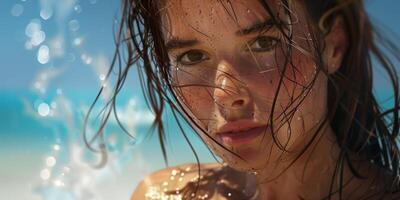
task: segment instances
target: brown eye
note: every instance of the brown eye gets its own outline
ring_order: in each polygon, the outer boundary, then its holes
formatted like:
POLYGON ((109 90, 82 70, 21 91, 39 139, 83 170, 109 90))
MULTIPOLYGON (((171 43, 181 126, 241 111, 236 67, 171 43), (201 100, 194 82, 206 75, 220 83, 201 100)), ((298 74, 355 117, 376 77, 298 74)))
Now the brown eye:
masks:
POLYGON ((193 65, 201 62, 205 60, 208 60, 208 56, 203 52, 198 50, 190 50, 186 52, 179 56, 177 61, 181 64, 184 65, 193 65))
POLYGON ((268 36, 261 36, 259 37, 251 43, 250 48, 251 51, 260 52, 262 52, 271 51, 275 46, 278 42, 278 41, 276 38, 268 36))

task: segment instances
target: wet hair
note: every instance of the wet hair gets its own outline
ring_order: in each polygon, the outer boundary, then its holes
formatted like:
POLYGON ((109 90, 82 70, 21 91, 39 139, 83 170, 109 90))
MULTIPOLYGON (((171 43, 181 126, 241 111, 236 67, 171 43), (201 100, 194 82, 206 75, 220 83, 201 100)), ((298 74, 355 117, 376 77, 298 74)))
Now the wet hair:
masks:
MULTIPOLYGON (((315 134, 302 151, 303 153, 317 137, 325 123, 330 123, 336 137, 336 141, 340 148, 340 153, 332 179, 330 193, 325 197, 329 200, 332 195, 339 193, 340 199, 345 184, 343 178, 343 170, 346 165, 351 169, 354 176, 358 178, 365 178, 355 167, 350 155, 355 154, 391 174, 391 184, 384 187, 386 191, 379 191, 374 195, 365 198, 382 197, 388 193, 396 192, 399 185, 399 149, 397 141, 399 132, 399 95, 398 80, 394 60, 400 60, 400 52, 396 45, 390 41, 373 26, 364 10, 363 0, 333 0, 317 1, 305 0, 304 5, 312 40, 310 44, 316 50, 313 56, 317 67, 317 73, 324 73, 328 78, 327 105, 328 109, 326 117, 319 126, 315 134), (328 74, 322 56, 324 45, 321 38, 329 33, 333 20, 337 16, 342 16, 348 39, 348 47, 340 67, 334 74, 328 74), (392 88, 393 95, 390 108, 383 109, 373 91, 373 68, 382 69, 388 75, 392 88), (339 188, 334 188, 334 182, 339 179, 339 188)), ((116 41, 117 49, 111 66, 107 75, 117 74, 116 81, 112 96, 101 113, 103 117, 96 135, 89 139, 84 131, 85 142, 91 150, 104 153, 106 150, 103 138, 104 130, 108 119, 113 113, 119 123, 118 116, 115 108, 117 96, 123 86, 129 71, 134 67, 138 72, 142 89, 149 107, 155 116, 151 131, 157 133, 165 162, 168 166, 168 160, 165 143, 166 135, 162 117, 165 110, 170 108, 184 138, 190 146, 198 163, 199 161, 196 153, 178 119, 182 116, 216 143, 186 112, 173 90, 175 86, 171 83, 170 62, 161 29, 161 13, 165 8, 161 5, 159 0, 122 0, 122 17, 116 35, 116 41)), ((290 9, 290 1, 286 0, 281 1, 289 19, 289 23, 283 22, 274 13, 270 3, 266 0, 259 0, 260 4, 264 7, 282 34, 287 45, 282 45, 286 58, 290 57, 293 46, 293 36, 290 31, 293 14, 290 9)), ((294 109, 286 112, 293 113, 312 88, 311 84, 304 87, 301 97, 295 101, 294 109)), ((86 125, 93 108, 105 88, 101 88, 85 120, 86 125)), ((288 59, 284 63, 283 75, 287 66, 297 67, 288 59)), ((274 138, 274 140, 281 149, 286 148, 274 138)), ((283 78, 287 78, 282 76, 279 85, 283 85, 283 78)), ((273 108, 278 97, 274 96, 273 108)), ((200 188, 192 186, 193 191, 200 188)), ((273 119, 271 111, 270 124, 273 119)), ((127 132, 125 128, 120 124, 123 130, 127 132)), ((292 161, 297 160, 302 154, 292 161)))

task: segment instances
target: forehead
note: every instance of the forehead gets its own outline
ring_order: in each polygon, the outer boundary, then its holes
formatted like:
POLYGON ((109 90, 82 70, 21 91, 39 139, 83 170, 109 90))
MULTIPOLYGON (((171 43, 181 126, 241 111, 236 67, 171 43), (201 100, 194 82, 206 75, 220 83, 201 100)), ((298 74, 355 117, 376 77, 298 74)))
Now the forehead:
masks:
MULTIPOLYGON (((179 0, 166 0, 164 3, 164 9, 162 20, 164 36, 167 38, 175 37, 179 37, 187 35, 195 35, 200 34, 204 36, 217 36, 212 33, 218 33, 222 34, 226 31, 238 30, 258 22, 262 22, 269 18, 269 14, 264 8, 258 0, 179 0)), ((275 1, 270 1, 271 8, 277 7, 275 1)))

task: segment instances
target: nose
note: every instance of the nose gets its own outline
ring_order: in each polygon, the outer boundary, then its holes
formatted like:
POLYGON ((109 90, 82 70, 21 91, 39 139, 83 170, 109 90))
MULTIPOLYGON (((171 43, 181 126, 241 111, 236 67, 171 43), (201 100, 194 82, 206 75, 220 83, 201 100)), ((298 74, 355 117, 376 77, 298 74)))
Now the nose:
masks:
POLYGON ((251 112, 250 103, 251 99, 247 88, 243 82, 240 79, 239 75, 235 75, 230 67, 226 63, 222 63, 219 68, 216 78, 216 87, 213 94, 215 102, 222 116, 228 121, 234 121, 240 119, 244 119, 251 118, 251 112))

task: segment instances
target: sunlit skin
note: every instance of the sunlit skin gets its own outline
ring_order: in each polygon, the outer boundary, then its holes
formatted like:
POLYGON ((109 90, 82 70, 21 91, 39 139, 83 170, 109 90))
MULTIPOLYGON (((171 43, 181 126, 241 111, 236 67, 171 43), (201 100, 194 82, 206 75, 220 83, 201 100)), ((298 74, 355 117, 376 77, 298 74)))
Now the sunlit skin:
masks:
MULTIPOLYGON (((285 56, 286 41, 276 25, 267 30, 250 31, 271 18, 257 0, 232 0, 231 4, 210 0, 167 0, 163 12, 163 32, 172 67, 172 84, 179 100, 198 126, 200 134, 209 147, 226 163, 240 174, 245 173, 249 182, 255 179, 254 183, 261 193, 259 199, 297 199, 301 196, 305 199, 320 199, 328 194, 334 166, 338 157, 339 148, 336 143, 332 129, 328 122, 303 154, 292 164, 313 137, 317 126, 322 122, 327 111, 327 74, 316 71, 314 52, 306 15, 300 2, 293 0, 291 9, 296 16, 292 27, 294 43, 290 57, 285 56), (228 138, 223 139, 219 132, 223 126, 233 122, 250 122, 261 127, 263 133, 245 142, 233 142, 228 138), (271 108, 282 75, 284 75, 276 101, 276 106, 271 108), (269 116, 273 111, 273 133, 277 141, 273 140, 269 116), (283 144, 285 152, 276 144, 283 144), (288 58, 293 65, 283 62, 288 58), (304 91, 309 84, 313 86, 304 91), (302 95, 306 95, 303 101, 302 95)), ((338 69, 347 50, 347 38, 341 18, 337 16, 330 33, 321 39, 326 45, 323 55, 326 73, 333 73, 338 69)), ((370 179, 363 180, 353 179, 344 190, 344 198, 357 199, 369 189, 370 179), (362 189, 354 190, 358 185, 362 189)), ((135 195, 142 194, 146 184, 154 183, 158 180, 167 179, 170 172, 166 169, 149 178, 136 190, 135 195)), ((283 8, 279 3, 271 1, 272 6, 285 23, 290 21, 284 17, 283 8)), ((362 172, 368 173, 377 170, 366 163, 357 163, 362 172)), ((347 168, 343 171, 345 182, 354 177, 347 168)), ((221 167, 217 164, 208 166, 221 167)), ((240 130, 240 125, 235 127, 240 130)))

